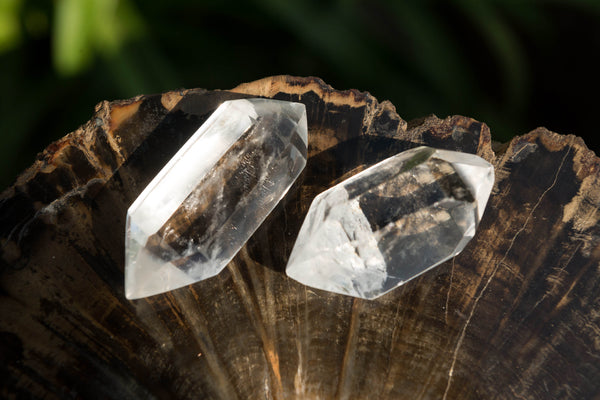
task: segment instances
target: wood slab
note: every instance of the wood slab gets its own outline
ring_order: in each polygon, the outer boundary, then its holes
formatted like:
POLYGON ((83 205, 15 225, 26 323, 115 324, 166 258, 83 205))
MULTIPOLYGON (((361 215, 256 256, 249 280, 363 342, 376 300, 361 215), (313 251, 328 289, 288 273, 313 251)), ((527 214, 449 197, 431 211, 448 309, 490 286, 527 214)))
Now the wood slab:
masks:
POLYGON ((317 78, 276 76, 238 86, 231 91, 184 90, 99 104, 93 117, 79 129, 50 145, 0 198, 0 236, 2 267, 0 274, 0 398, 202 399, 473 399, 477 398, 570 399, 600 398, 600 161, 578 137, 560 135, 540 128, 493 149, 489 128, 483 123, 460 115, 442 119, 432 116, 406 123, 389 102, 379 102, 366 92, 335 90, 317 78), (307 108, 309 127, 309 158, 305 171, 281 203, 224 271, 214 278, 161 295, 134 301, 124 299, 124 235, 127 208, 152 178, 223 100, 258 96, 303 102, 307 108), (496 167, 496 183, 477 234, 460 255, 373 302, 308 288, 286 277, 284 268, 300 226, 313 197, 332 185, 389 156, 421 144, 479 154, 496 167))

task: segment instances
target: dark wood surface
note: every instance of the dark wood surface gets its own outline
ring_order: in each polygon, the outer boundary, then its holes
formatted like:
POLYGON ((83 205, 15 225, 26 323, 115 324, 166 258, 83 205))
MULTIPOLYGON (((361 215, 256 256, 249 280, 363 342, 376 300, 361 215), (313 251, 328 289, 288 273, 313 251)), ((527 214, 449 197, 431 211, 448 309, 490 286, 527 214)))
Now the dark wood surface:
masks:
POLYGON ((578 137, 558 135, 541 128, 493 149, 489 129, 482 122, 459 116, 442 119, 432 116, 406 124, 389 102, 379 102, 366 92, 334 90, 316 78, 274 77, 242 85, 230 91, 187 90, 99 104, 93 117, 81 128, 49 146, 0 198, 0 220, 2 255, 0 314, 0 398, 82 398, 349 399, 600 398, 600 203, 599 160, 578 137), (175 152, 222 101, 246 96, 262 96, 303 102, 307 107, 309 127, 309 158, 306 169, 286 197, 224 271, 216 277, 163 295, 135 301, 125 300, 123 279, 125 218, 128 206, 175 152), (359 300, 306 287, 286 277, 283 269, 313 196, 381 159, 421 144, 479 154, 496 166, 496 181, 487 210, 475 238, 459 256, 374 301, 359 300))

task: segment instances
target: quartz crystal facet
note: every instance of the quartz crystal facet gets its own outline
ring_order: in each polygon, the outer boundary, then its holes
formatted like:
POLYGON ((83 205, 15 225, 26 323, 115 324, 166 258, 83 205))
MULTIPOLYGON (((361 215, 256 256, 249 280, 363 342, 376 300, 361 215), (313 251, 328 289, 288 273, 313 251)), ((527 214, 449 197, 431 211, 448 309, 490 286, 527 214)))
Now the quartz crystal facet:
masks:
POLYGON ((305 106, 301 104, 267 99, 242 99, 224 102, 185 144, 152 181, 129 208, 127 216, 126 241, 125 292, 128 299, 145 297, 185 286, 218 274, 236 254, 285 194, 306 165, 307 153, 307 126, 305 106))
POLYGON ((419 147, 384 160, 322 193, 315 198, 304 221, 289 259, 286 271, 289 276, 305 285, 337 293, 368 299, 380 296, 459 253, 474 235, 482 215, 494 182, 494 170, 491 164, 476 155, 423 147, 419 147))

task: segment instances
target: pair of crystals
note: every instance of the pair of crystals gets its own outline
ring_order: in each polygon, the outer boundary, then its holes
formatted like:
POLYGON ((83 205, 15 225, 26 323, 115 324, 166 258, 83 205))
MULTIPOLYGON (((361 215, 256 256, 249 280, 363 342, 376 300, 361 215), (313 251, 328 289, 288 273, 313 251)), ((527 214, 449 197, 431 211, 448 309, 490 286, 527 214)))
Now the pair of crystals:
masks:
MULTIPOLYGON (((307 160, 307 122, 304 104, 265 99, 243 99, 224 102, 198 130, 159 173, 129 208, 127 216, 125 290, 127 299, 142 298, 182 287, 217 275, 237 253, 283 197, 304 168, 307 160)), ((311 287, 367 299, 376 298, 459 253, 473 236, 487 202, 494 181, 492 165, 475 155, 423 147, 418 147, 389 158, 361 172, 320 194, 314 199, 299 233, 285 271, 292 278, 311 287)))

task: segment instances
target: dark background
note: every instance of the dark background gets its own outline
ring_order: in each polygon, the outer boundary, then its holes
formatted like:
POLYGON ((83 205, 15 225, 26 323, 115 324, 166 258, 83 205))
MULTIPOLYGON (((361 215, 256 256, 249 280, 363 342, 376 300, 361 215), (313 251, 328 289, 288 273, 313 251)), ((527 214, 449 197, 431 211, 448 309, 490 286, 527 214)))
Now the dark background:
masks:
POLYGON ((588 146, 595 150, 600 62, 600 0, 525 1, 521 0, 379 0, 359 1, 241 0, 203 1, 181 0, 0 0, 0 190, 10 184, 21 170, 33 163, 36 153, 89 119, 96 103, 106 99, 112 100, 182 88, 228 89, 245 82, 276 74, 319 76, 338 90, 354 88, 371 93, 380 100, 390 99, 405 120, 434 113, 441 117, 454 114, 468 115, 489 124, 494 139, 502 142, 540 126, 564 134, 583 136, 588 146))

